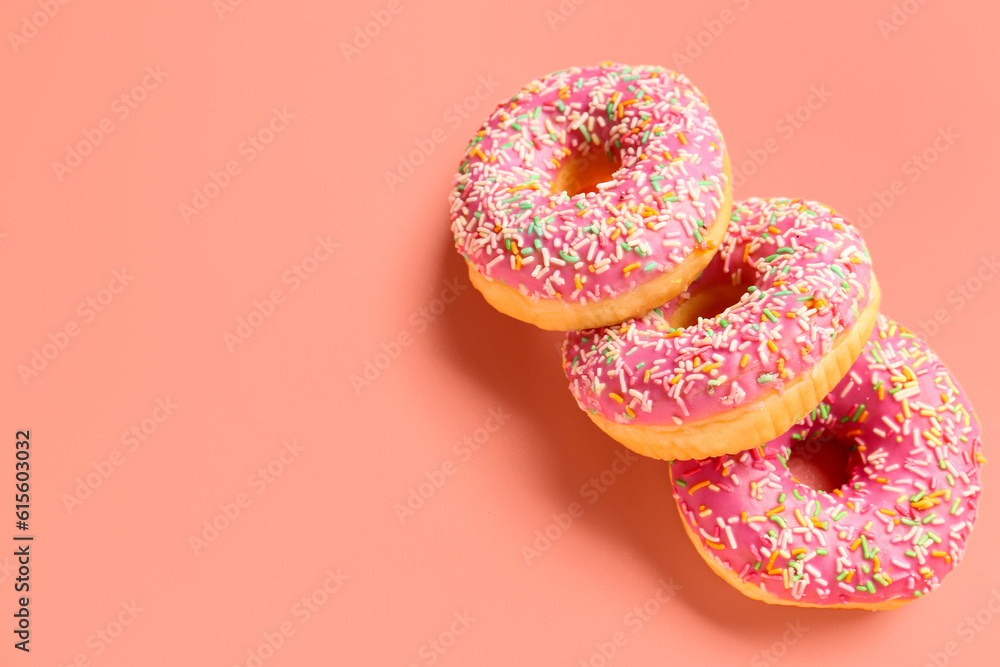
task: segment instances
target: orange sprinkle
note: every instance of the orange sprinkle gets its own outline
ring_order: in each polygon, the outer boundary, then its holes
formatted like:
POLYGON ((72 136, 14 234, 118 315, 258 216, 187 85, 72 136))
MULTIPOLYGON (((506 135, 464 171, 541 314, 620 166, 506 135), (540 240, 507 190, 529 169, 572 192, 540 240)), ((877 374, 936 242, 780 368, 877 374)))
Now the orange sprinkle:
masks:
POLYGON ((773 340, 768 340, 767 345, 768 349, 773 352, 777 352, 777 347, 774 342, 773 340))
POLYGON ((626 276, 632 271, 640 267, 642 265, 637 262, 624 267, 623 271, 626 276))
POLYGON ((766 511, 765 514, 768 518, 775 514, 783 512, 785 509, 785 504, 781 504, 777 506, 766 511))
POLYGON ((749 360, 749 354, 744 354, 740 362, 740 367, 742 368, 746 367, 747 364, 749 360))
POLYGON ((623 398, 617 394, 613 392, 612 392, 608 394, 612 399, 619 403, 623 403, 623 398))
POLYGON ((692 486, 688 489, 689 495, 694 493, 696 491, 709 485, 710 484, 709 480, 704 480, 692 486))
POLYGON ((683 132, 678 132, 677 135, 678 139, 680 140, 682 144, 687 145, 687 141, 685 136, 684 136, 683 132))

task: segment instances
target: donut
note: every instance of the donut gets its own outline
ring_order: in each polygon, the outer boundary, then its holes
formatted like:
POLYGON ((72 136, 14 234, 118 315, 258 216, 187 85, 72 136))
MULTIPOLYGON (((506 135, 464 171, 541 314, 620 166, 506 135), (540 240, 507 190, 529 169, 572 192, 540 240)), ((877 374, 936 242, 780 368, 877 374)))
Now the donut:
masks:
POLYGON ((775 604, 802 606, 878 609, 897 607, 933 591, 963 557, 966 541, 975 521, 980 490, 980 424, 955 378, 924 342, 894 322, 879 315, 876 328, 858 360, 830 395, 799 424, 764 446, 734 455, 670 463, 673 490, 686 532, 712 569, 747 596, 775 604), (820 448, 842 444, 851 448, 846 483, 829 492, 796 480, 787 463, 794 448, 818 442, 820 448))
POLYGON ((685 76, 657 67, 604 63, 598 66, 563 70, 530 83, 495 110, 468 145, 449 198, 451 224, 457 249, 466 258, 471 282, 497 310, 545 329, 562 331, 607 325, 640 315, 680 294, 711 259, 727 226, 731 205, 731 180, 725 144, 703 96, 685 76))
POLYGON ((735 203, 728 231, 720 249, 698 279, 678 298, 640 318, 612 326, 566 333, 563 346, 563 366, 578 404, 601 429, 626 446, 643 455, 667 460, 701 458, 736 452, 761 445, 783 433, 817 405, 851 367, 874 328, 880 294, 863 241, 854 227, 831 208, 813 201, 755 198, 735 203))

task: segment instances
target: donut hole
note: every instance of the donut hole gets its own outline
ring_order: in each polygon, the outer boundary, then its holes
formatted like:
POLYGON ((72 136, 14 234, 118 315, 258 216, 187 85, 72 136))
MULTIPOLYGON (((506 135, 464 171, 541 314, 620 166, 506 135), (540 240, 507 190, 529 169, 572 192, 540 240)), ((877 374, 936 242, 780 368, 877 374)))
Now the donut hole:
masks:
POLYGON ((794 443, 787 461, 789 470, 796 481, 819 491, 831 492, 844 486, 849 480, 855 457, 855 443, 831 435, 827 431, 794 443))
POLYGON ((705 319, 712 319, 737 303, 746 291, 748 286, 743 284, 722 283, 700 289, 692 293, 687 299, 680 302, 669 315, 670 326, 677 328, 683 328, 696 324, 700 318, 705 319))
POLYGON ((614 175, 622 166, 619 156, 613 153, 607 153, 603 154, 596 150, 592 150, 585 153, 574 154, 565 161, 558 172, 554 181, 555 191, 564 191, 571 196, 583 193, 598 193, 598 184, 614 181, 614 175))

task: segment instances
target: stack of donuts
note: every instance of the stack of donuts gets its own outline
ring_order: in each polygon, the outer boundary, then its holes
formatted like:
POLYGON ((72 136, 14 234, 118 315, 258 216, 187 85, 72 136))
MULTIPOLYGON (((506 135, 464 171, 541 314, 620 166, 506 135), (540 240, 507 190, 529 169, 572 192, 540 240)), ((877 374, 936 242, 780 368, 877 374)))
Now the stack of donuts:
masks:
POLYGON ((606 434, 642 455, 668 461, 674 494, 687 534, 712 569, 744 594, 767 602, 786 605, 878 609, 897 607, 934 590, 962 558, 979 500, 980 425, 960 385, 936 355, 909 330, 879 313, 880 291, 864 241, 853 224, 828 205, 806 199, 754 198, 734 202, 726 144, 702 94, 686 77, 661 67, 606 64, 560 71, 528 84, 494 110, 466 148, 449 200, 456 247, 466 260, 472 283, 497 310, 545 329, 566 331, 562 364, 579 407, 606 434), (842 450, 846 481, 827 491, 789 468, 794 451, 842 450))

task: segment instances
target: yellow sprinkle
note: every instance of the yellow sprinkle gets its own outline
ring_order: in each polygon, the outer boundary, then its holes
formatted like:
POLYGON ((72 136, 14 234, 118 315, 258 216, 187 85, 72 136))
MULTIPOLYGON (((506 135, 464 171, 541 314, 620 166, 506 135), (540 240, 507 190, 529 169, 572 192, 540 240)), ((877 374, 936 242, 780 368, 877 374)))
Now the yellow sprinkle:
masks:
POLYGON ((773 352, 777 352, 777 348, 773 340, 768 340, 767 345, 769 349, 773 352))
POLYGON ((608 394, 612 399, 619 403, 623 403, 623 398, 617 394, 613 392, 612 392, 608 394))
POLYGON ((682 142, 681 143, 686 145, 688 143, 683 133, 678 131, 677 135, 678 139, 682 142))
POLYGON ((623 271, 626 276, 632 271, 640 267, 642 265, 637 262, 624 267, 623 271))
POLYGON ((740 362, 740 367, 742 368, 746 366, 749 360, 749 354, 744 354, 740 362))
POLYGON ((810 527, 808 521, 807 523, 799 508, 795 508, 794 514, 799 523, 804 527, 810 527))

